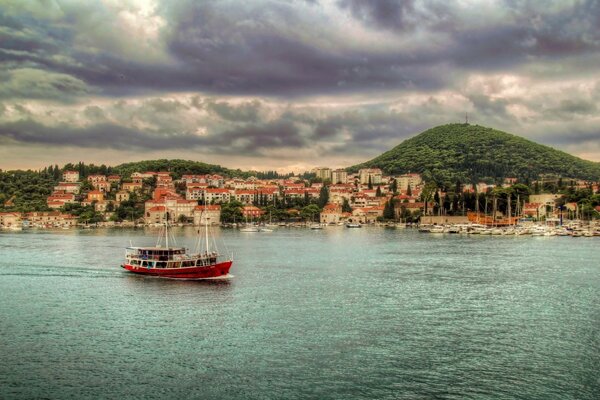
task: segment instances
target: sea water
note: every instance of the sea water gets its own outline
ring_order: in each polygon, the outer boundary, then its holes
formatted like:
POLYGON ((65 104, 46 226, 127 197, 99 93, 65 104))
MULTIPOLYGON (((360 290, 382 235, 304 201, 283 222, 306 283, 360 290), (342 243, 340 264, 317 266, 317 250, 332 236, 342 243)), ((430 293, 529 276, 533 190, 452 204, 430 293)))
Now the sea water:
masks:
MULTIPOLYGON (((281 228, 269 233, 243 233, 236 230, 215 229, 221 253, 234 254, 233 278, 227 281, 177 281, 131 275, 121 269, 126 245, 154 245, 157 231, 112 229, 0 232, 0 398, 113 398, 366 399, 497 399, 600 399, 600 238, 433 235, 398 229, 328 227, 322 230, 281 228)), ((194 247, 196 228, 174 229, 180 245, 194 247)))

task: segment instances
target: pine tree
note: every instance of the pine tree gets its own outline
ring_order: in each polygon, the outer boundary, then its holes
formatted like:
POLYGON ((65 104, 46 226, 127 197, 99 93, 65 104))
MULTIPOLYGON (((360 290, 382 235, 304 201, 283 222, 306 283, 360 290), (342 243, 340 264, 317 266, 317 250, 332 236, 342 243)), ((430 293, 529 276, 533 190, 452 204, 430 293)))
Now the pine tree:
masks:
POLYGON ((377 186, 376 193, 376 197, 382 197, 382 193, 380 187, 381 186, 377 186))
POLYGON ((324 185, 323 185, 320 191, 318 202, 318 206, 321 208, 322 208, 328 203, 329 199, 329 195, 327 187, 324 185))
POLYGON ((371 175, 369 175, 368 180, 368 189, 371 190, 373 189, 372 180, 371 175))

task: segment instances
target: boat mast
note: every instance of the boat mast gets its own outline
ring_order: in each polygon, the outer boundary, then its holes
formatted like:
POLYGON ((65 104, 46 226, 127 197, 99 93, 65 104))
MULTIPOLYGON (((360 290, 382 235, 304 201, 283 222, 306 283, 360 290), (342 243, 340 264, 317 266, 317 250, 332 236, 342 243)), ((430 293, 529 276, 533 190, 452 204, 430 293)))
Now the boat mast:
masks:
POLYGON ((209 246, 208 227, 208 219, 207 208, 206 204, 204 205, 205 211, 205 235, 206 245, 206 249, 207 255, 209 252, 209 246))
POLYGON ((165 245, 168 250, 169 246, 169 242, 168 227, 168 219, 169 215, 167 210, 165 213, 165 245))

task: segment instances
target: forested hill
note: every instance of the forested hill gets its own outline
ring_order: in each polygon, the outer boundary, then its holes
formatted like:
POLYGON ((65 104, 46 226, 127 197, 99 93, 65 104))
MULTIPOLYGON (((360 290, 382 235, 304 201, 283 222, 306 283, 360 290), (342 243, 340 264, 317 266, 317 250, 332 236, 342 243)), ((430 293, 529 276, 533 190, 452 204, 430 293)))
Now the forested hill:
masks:
POLYGON ((507 177, 516 177, 524 181, 537 179, 541 175, 554 175, 566 178, 571 178, 600 181, 600 163, 584 160, 566 153, 508 133, 477 125, 461 124, 449 124, 430 129, 414 137, 404 141, 394 148, 367 162, 347 168, 353 172, 361 168, 378 167, 388 174, 415 173, 422 173, 425 179, 432 179, 439 183, 460 181, 464 183, 485 180, 497 181, 507 177))
POLYGON ((167 171, 171 172, 175 179, 179 179, 182 174, 220 174, 232 177, 246 175, 249 173, 245 173, 240 170, 232 170, 218 165, 208 164, 201 162, 177 159, 167 160, 169 159, 160 159, 158 160, 150 160, 135 162, 121 164, 111 168, 112 172, 119 174, 126 178, 130 176, 133 172, 137 172, 154 171, 154 172, 167 171))

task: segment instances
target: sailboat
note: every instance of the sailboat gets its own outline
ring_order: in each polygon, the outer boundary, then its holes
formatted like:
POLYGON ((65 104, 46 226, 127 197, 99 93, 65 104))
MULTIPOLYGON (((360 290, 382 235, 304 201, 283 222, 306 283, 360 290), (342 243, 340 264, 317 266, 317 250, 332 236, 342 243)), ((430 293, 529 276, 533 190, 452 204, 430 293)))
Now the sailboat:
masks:
POLYGON ((154 247, 126 247, 126 261, 121 267, 127 271, 132 273, 172 279, 192 280, 215 279, 221 279, 230 278, 229 271, 233 262, 233 257, 225 258, 220 255, 213 240, 213 249, 209 239, 208 218, 205 218, 204 244, 203 239, 199 234, 196 251, 189 254, 186 248, 176 246, 175 240, 169 230, 168 214, 154 247))

